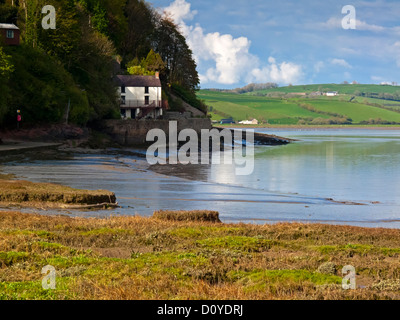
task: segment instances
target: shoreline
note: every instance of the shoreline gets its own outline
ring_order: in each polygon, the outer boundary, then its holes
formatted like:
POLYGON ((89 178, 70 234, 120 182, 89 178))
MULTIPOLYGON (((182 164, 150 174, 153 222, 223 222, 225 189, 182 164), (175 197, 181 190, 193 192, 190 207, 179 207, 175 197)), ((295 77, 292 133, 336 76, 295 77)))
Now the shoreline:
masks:
POLYGON ((233 124, 227 125, 215 125, 214 123, 213 127, 218 128, 224 129, 228 128, 241 129, 307 129, 311 130, 320 129, 322 130, 327 129, 354 129, 377 130, 400 130, 400 126, 396 125, 390 126, 391 125, 373 126, 351 125, 313 125, 315 126, 307 125, 231 125, 233 124))

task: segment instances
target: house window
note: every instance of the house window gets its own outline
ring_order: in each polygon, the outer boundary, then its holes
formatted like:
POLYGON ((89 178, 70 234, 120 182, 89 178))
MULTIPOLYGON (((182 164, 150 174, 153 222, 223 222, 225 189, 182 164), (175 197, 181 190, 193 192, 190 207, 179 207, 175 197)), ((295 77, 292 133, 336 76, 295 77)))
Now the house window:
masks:
POLYGON ((12 30, 7 30, 6 37, 10 39, 13 39, 14 37, 14 31, 12 30))
POLYGON ((149 96, 145 96, 145 105, 149 105, 149 96))
POLYGON ((148 94, 149 92, 149 87, 146 86, 145 89, 145 94, 148 94))
POLYGON ((121 96, 121 105, 125 105, 126 103, 126 97, 125 96, 121 96))
POLYGON ((121 93, 126 93, 126 90, 125 86, 121 86, 121 93))

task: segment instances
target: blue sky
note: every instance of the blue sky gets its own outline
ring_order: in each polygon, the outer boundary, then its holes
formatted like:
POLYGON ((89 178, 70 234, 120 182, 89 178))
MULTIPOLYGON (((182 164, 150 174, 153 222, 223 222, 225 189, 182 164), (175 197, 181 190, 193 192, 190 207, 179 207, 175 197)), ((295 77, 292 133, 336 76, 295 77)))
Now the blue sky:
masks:
POLYGON ((400 1, 378 0, 369 1, 365 0, 348 1, 328 0, 323 1, 307 0, 250 0, 246 1, 240 0, 151 0, 153 6, 167 11, 180 26, 194 54, 201 79, 201 88, 235 88, 251 83, 275 82, 281 85, 294 84, 357 82, 366 83, 400 82, 400 1), (343 29, 342 22, 349 12, 342 14, 342 8, 347 5, 352 5, 355 9, 355 29, 343 29))

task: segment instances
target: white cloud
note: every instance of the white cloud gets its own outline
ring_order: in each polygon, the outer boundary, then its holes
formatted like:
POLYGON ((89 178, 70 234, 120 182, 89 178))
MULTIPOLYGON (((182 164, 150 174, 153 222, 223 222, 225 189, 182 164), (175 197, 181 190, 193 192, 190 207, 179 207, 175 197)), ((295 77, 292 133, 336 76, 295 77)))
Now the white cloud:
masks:
POLYGON ((178 24, 182 24, 184 20, 192 20, 197 13, 197 11, 191 11, 191 4, 186 2, 185 0, 175 0, 175 1, 168 6, 168 7, 164 8, 164 11, 169 14, 174 21, 178 24))
POLYGON ((269 59, 270 65, 265 66, 262 68, 254 68, 251 72, 251 76, 247 78, 249 82, 272 82, 289 84, 290 83, 297 83, 303 76, 303 74, 301 66, 290 62, 282 62, 281 64, 277 64, 274 58, 269 59))
POLYGON ((192 20, 197 12, 191 10, 191 4, 183 0, 176 0, 163 10, 169 14, 180 27, 183 34, 186 38, 189 46, 192 49, 194 57, 199 67, 208 64, 208 68, 199 75, 202 84, 209 82, 215 82, 220 84, 231 85, 238 83, 244 80, 249 82, 258 81, 267 82, 271 81, 279 83, 294 83, 300 79, 302 75, 301 66, 288 62, 277 63, 274 57, 269 57, 268 64, 260 62, 258 57, 250 53, 251 41, 245 37, 234 38, 231 34, 221 34, 217 32, 211 33, 205 33, 203 28, 199 25, 187 25, 185 21, 192 20))
POLYGON ((335 65, 340 66, 351 69, 352 67, 346 60, 342 59, 339 59, 335 58, 330 60, 331 64, 335 65))
MULTIPOLYGON (((326 22, 320 23, 318 25, 319 28, 333 29, 336 28, 342 28, 342 21, 341 19, 334 17, 329 18, 326 22)), ((314 28, 316 27, 316 24, 311 24, 310 26, 314 28)))
POLYGON ((371 24, 369 24, 363 21, 357 20, 356 21, 356 28, 359 30, 371 31, 376 32, 382 32, 386 30, 388 29, 382 26, 371 24))
MULTIPOLYGON (((367 22, 356 19, 356 30, 379 32, 388 31, 395 28, 386 28, 382 26, 367 23, 367 22)), ((320 23, 312 25, 310 23, 309 27, 313 26, 314 28, 316 25, 320 28, 327 29, 342 29, 342 18, 335 17, 331 17, 325 22, 320 23)))

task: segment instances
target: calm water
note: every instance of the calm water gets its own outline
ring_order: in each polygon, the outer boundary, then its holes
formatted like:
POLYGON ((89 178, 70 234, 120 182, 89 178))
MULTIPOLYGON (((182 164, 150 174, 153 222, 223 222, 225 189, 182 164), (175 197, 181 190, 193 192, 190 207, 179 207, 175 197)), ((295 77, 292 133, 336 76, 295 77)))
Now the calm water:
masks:
POLYGON ((364 129, 328 130, 262 130, 258 131, 302 140, 285 146, 255 147, 255 172, 249 176, 235 176, 234 166, 224 165, 200 166, 162 166, 150 170, 142 159, 128 156, 96 155, 76 155, 73 160, 56 160, 15 163, 0 166, 1 171, 34 181, 60 183, 79 188, 92 189, 107 189, 115 192, 121 208, 111 211, 89 212, 69 212, 74 215, 88 216, 131 215, 151 215, 154 210, 164 209, 183 210, 209 209, 219 211, 223 222, 234 222, 272 223, 282 221, 314 222, 357 225, 362 226, 400 228, 400 130, 368 130, 364 129))

